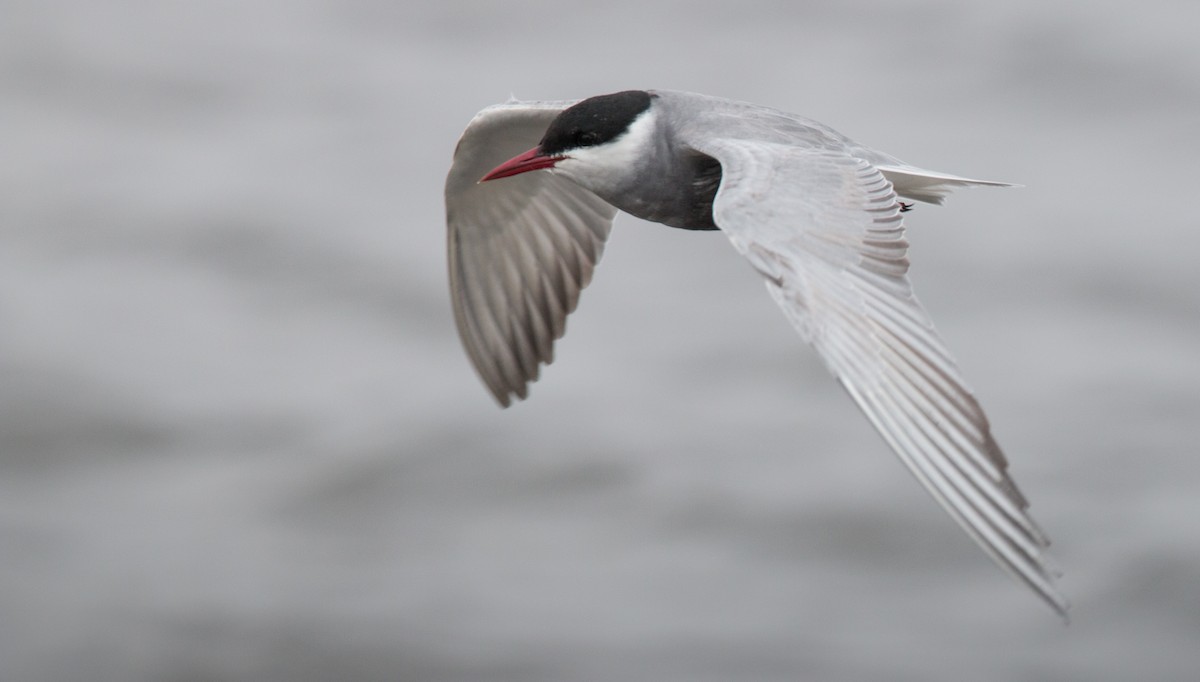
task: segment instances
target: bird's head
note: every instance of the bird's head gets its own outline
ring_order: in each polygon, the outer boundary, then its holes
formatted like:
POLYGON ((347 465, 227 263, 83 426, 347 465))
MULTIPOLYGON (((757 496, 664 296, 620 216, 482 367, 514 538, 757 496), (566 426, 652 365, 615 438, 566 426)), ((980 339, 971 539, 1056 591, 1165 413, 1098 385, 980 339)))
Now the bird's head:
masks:
POLYGON ((591 188, 606 182, 606 178, 627 174, 648 149, 654 127, 653 96, 646 91, 631 90, 585 99, 562 111, 552 122, 537 146, 499 165, 484 176, 480 183, 541 169, 554 169, 583 186, 591 188))

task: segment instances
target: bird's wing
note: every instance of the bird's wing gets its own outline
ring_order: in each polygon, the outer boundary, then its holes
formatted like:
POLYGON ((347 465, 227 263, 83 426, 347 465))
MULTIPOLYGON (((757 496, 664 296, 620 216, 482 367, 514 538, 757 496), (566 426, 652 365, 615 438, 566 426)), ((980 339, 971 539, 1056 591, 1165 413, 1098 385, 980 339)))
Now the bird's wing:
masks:
POLYGON ((503 407, 509 405, 513 395, 526 398, 529 382, 537 380, 540 364, 553 362, 553 342, 564 334, 566 317, 572 312, 600 257, 616 210, 593 194, 562 178, 546 172, 532 172, 483 184, 480 177, 504 161, 536 145, 553 119, 572 102, 512 102, 483 109, 468 125, 457 146, 445 186, 451 296, 460 337, 480 377, 503 407))
POLYGON ((814 346, 835 376, 912 473, 998 564, 1029 586, 1064 617, 1068 605, 1054 585, 1056 572, 1045 553, 1049 540, 1026 513, 1027 503, 1006 472, 1006 461, 990 432, 989 423, 914 293, 906 275, 909 265, 900 208, 892 186, 878 168, 849 154, 752 141, 717 139, 692 145, 720 161, 724 175, 713 208, 715 221, 742 254, 765 276, 768 290, 803 337, 814 346))

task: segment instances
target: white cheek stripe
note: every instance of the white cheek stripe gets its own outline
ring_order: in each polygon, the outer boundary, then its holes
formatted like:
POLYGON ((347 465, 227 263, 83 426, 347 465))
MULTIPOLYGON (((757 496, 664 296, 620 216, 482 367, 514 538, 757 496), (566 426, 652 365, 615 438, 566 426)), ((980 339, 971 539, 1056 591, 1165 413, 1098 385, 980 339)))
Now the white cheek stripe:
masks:
POLYGON ((556 166, 570 175, 575 169, 593 175, 619 174, 625 173, 634 166, 636 161, 649 150, 653 149, 652 139, 657 129, 657 112, 651 107, 636 118, 625 133, 611 142, 593 147, 589 147, 568 151, 565 159, 556 166))

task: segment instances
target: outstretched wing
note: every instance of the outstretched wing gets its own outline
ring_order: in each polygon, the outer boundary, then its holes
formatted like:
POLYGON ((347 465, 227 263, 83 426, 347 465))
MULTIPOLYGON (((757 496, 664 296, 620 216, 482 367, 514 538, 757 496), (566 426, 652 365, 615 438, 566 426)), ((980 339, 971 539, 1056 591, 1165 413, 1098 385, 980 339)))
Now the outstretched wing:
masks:
POLYGON ((509 158, 536 145, 555 116, 573 102, 512 102, 483 109, 468 125, 457 146, 445 188, 451 297, 460 338, 478 373, 502 407, 510 404, 513 395, 525 399, 529 383, 538 378, 540 365, 553 362, 553 342, 564 335, 566 318, 576 307, 581 290, 589 283, 594 266, 600 258, 616 209, 594 195, 565 179, 546 172, 533 172, 482 184, 478 182, 485 173, 509 158))
POLYGON ((721 162, 724 177, 714 203, 714 221, 767 279, 767 289, 802 336, 810 342, 880 434, 933 496, 999 565, 1024 582, 1064 617, 1068 605, 1054 585, 1055 576, 1045 552, 1049 540, 1026 513, 1027 503, 1006 472, 1006 461, 990 432, 989 423, 913 292, 906 274, 909 266, 900 209, 893 187, 878 168, 849 154, 744 140, 705 140, 693 146, 721 162))

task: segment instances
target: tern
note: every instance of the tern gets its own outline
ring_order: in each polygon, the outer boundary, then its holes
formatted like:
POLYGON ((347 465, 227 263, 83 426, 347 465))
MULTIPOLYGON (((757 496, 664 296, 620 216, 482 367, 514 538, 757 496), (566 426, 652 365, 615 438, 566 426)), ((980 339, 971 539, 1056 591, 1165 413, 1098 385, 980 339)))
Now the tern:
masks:
POLYGON ((1047 554, 1048 538, 1027 513, 1028 503, 1007 473, 1007 461, 992 435, 987 418, 911 288, 903 216, 915 201, 939 204, 953 188, 1009 185, 921 169, 855 142, 824 124, 776 109, 698 94, 663 90, 632 90, 572 101, 513 101, 485 108, 471 120, 458 142, 445 186, 451 295, 458 332, 475 369, 502 407, 526 396, 542 365, 553 361, 553 347, 591 278, 618 210, 648 221, 689 230, 719 230, 765 279, 767 291, 907 468, 995 562, 1066 618, 1068 604, 1055 585, 1059 572, 1047 554))

